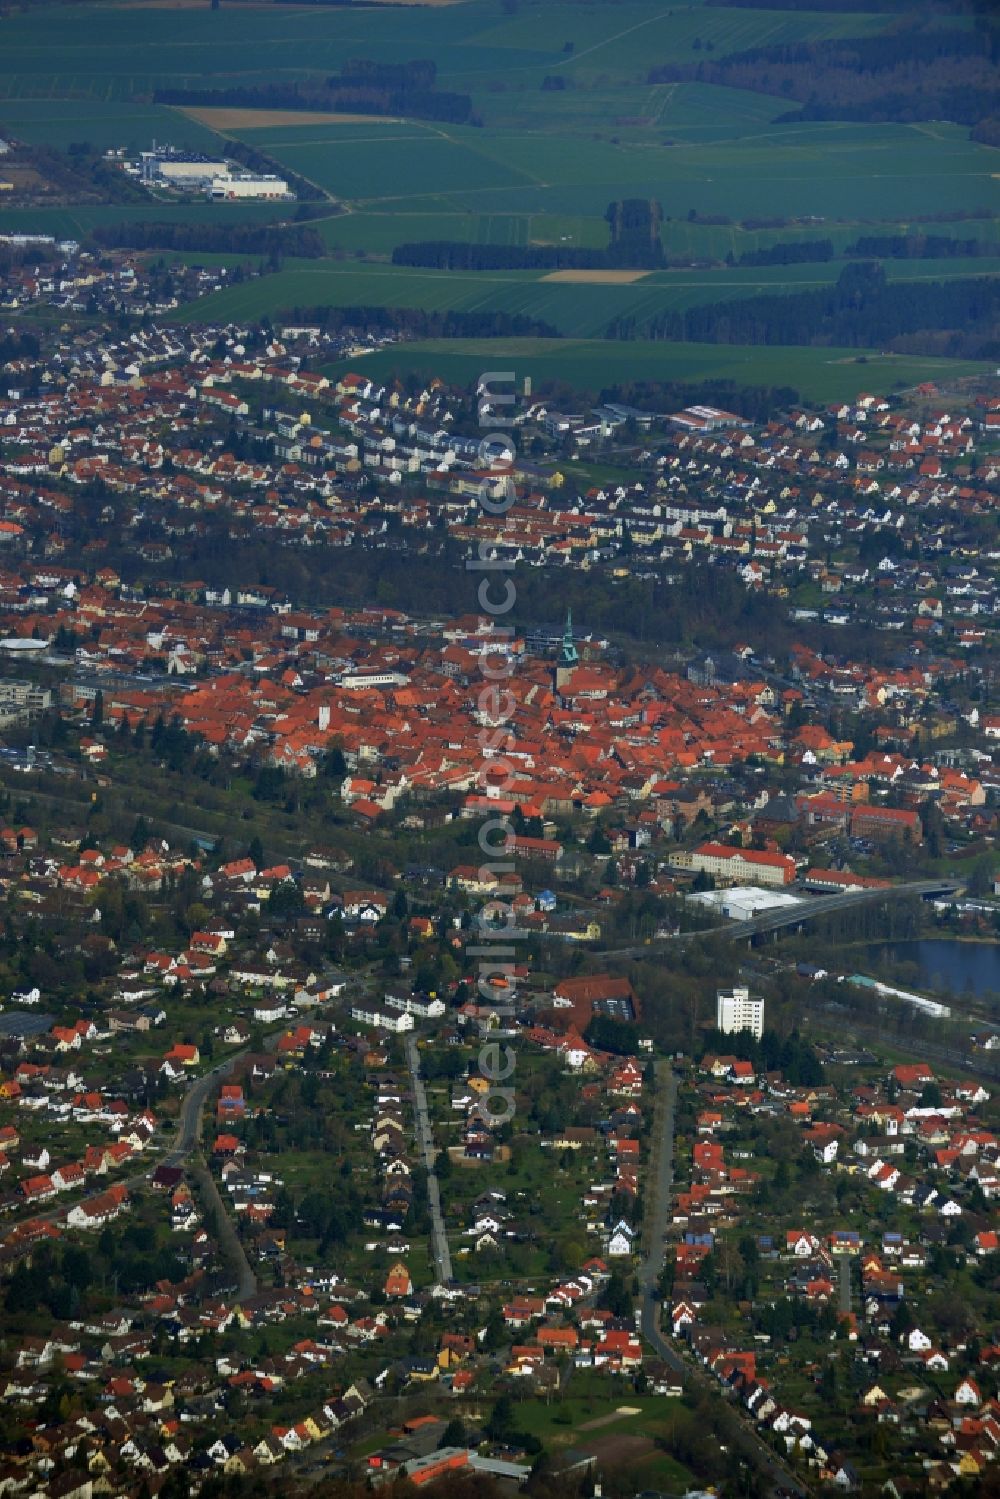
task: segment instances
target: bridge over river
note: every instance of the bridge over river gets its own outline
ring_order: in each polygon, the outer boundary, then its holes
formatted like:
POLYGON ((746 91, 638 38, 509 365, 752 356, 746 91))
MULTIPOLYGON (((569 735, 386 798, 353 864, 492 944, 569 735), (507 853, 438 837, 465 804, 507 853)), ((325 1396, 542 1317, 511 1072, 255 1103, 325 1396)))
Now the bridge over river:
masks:
POLYGON ((944 880, 909 881, 898 885, 803 898, 794 906, 782 906, 747 920, 728 922, 718 926, 651 939, 642 944, 607 949, 601 953, 602 958, 635 960, 654 956, 674 945, 711 935, 752 944, 755 938, 777 933, 786 928, 801 930, 808 922, 822 915, 914 897, 926 899, 954 895, 962 888, 957 882, 944 880))

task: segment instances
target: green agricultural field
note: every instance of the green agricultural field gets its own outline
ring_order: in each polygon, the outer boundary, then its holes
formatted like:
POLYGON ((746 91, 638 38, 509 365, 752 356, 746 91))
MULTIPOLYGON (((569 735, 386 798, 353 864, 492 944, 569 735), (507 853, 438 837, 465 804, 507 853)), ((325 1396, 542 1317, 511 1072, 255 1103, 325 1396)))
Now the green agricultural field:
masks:
MULTIPOLYGON (((153 100, 156 88, 218 89, 300 81, 320 83, 351 60, 435 60, 439 88, 470 93, 476 124, 377 119, 228 124, 229 132, 317 185, 344 211, 317 220, 330 258, 299 264, 181 311, 183 317, 249 319, 297 305, 354 304, 518 313, 547 321, 572 339, 599 339, 616 316, 650 317, 662 309, 834 280, 843 262, 765 269, 698 268, 782 241, 831 239, 838 254, 861 234, 927 231, 983 241, 997 259, 888 264, 893 277, 993 273, 1000 267, 1000 153, 970 141, 967 129, 951 124, 783 123, 788 99, 695 82, 650 85, 649 70, 660 62, 688 62, 763 45, 874 35, 894 23, 890 15, 630 0, 601 6, 570 0, 520 0, 508 15, 500 0, 470 0, 443 8, 360 8, 283 4, 193 9, 84 1, 58 9, 58 34, 49 6, 13 11, 0 22, 0 135, 64 148, 74 141, 134 148, 156 140, 214 152, 225 148, 225 135, 153 100), (444 238, 480 244, 600 247, 607 243, 606 205, 621 197, 656 197, 665 216, 661 239, 670 258, 693 263, 625 286, 547 283, 535 272, 443 273, 387 266, 397 244, 444 238), (931 223, 931 217, 979 210, 998 215, 931 223), (745 229, 742 219, 778 219, 769 227, 745 229)), ((276 205, 159 204, 0 211, 0 227, 80 236, 97 223, 162 217, 211 222, 275 222, 290 212, 276 205)), ((734 351, 712 351, 714 363, 736 360, 734 351)), ((773 350, 751 356, 766 371, 773 350)))
MULTIPOLYGON (((841 262, 780 267, 658 271, 628 285, 557 282, 538 271, 447 271, 351 261, 322 260, 292 262, 286 269, 188 304, 178 313, 182 321, 243 322, 297 307, 328 305, 402 307, 438 311, 496 311, 527 316, 549 323, 565 336, 602 337, 614 319, 627 315, 646 320, 668 308, 677 310, 752 294, 830 284, 840 272, 841 262)), ((1000 269, 1000 260, 985 259, 968 262, 896 262, 889 267, 895 276, 915 280, 1000 269)))
MULTIPOLYGON (((16 98, 0 93, 0 135, 8 134, 29 144, 65 148, 72 143, 86 143, 102 149, 123 147, 132 152, 149 147, 153 139, 172 142, 176 147, 213 152, 220 146, 217 134, 176 111, 155 104, 102 101, 82 93, 78 98, 16 98)), ((14 82, 0 62, 0 86, 14 82)))
POLYGON ((453 211, 601 216, 612 199, 623 196, 657 197, 670 218, 685 218, 690 211, 731 218, 777 216, 857 223, 901 222, 929 212, 961 212, 973 207, 1000 209, 996 151, 970 141, 962 127, 809 123, 761 127, 748 134, 740 124, 730 139, 649 137, 649 132, 603 130, 587 136, 544 128, 533 130, 390 122, 359 124, 331 123, 236 132, 337 197, 382 211, 444 198, 453 211))
POLYGON ((419 341, 328 367, 330 375, 355 368, 379 380, 413 372, 424 378, 435 376, 460 386, 474 383, 485 368, 513 370, 518 383, 529 378, 535 391, 554 381, 596 396, 607 387, 635 380, 696 382, 720 379, 743 385, 790 386, 812 401, 824 402, 846 399, 866 390, 877 394, 931 380, 946 382, 965 376, 989 376, 994 366, 971 361, 865 354, 858 350, 731 346, 641 341, 497 339, 419 341))
POLYGON ((884 17, 742 10, 735 13, 695 4, 666 9, 656 0, 633 0, 611 7, 524 3, 517 14, 506 17, 495 0, 474 0, 442 9, 359 10, 281 6, 253 8, 183 9, 82 4, 58 12, 58 45, 53 45, 51 8, 15 13, 4 19, 5 70, 18 82, 16 92, 43 97, 90 91, 100 98, 122 98, 157 85, 196 86, 199 82, 258 81, 332 73, 351 57, 377 57, 392 61, 433 56, 443 87, 474 87, 485 79, 531 77, 537 86, 548 71, 562 71, 575 80, 609 75, 616 81, 633 81, 653 63, 671 57, 685 60, 698 56, 697 42, 720 49, 872 32, 884 25, 884 17), (563 52, 567 41, 574 43, 572 56, 563 52))
MULTIPOLYGON (((51 234, 58 238, 74 238, 81 241, 94 227, 130 222, 179 222, 190 224, 269 223, 286 216, 287 212, 274 203, 247 203, 219 204, 206 201, 194 203, 140 203, 34 208, 13 208, 0 211, 0 232, 27 232, 51 234)), ((256 257, 222 256, 225 263, 256 257)), ((198 254, 198 263, 205 263, 206 257, 198 254)))
POLYGON ((380 211, 360 211, 318 220, 314 223, 330 249, 389 256, 397 244, 441 239, 493 245, 563 244, 599 248, 607 244, 608 233, 605 221, 596 217, 456 212, 422 213, 396 213, 387 208, 380 211))

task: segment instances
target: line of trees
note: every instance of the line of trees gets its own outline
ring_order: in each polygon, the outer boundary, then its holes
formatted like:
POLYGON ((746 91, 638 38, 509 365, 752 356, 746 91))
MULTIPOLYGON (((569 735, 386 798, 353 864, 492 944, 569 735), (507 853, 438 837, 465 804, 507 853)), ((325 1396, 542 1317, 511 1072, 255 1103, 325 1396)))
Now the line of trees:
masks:
MULTIPOLYGON (((843 258, 880 259, 935 259, 991 257, 997 253, 997 245, 993 242, 976 238, 959 239, 951 236, 931 234, 870 234, 861 236, 842 251, 843 258)), ((727 264, 752 267, 829 261, 837 255, 832 241, 825 238, 811 241, 783 241, 733 257, 732 251, 726 258, 727 264)))
POLYGON ((272 110, 340 111, 370 115, 398 115, 461 124, 478 124, 469 94, 434 88, 435 65, 429 60, 393 65, 358 59, 346 64, 340 75, 334 75, 321 82, 288 82, 195 89, 163 88, 154 91, 154 101, 165 104, 211 106, 272 110))
POLYGON ((325 254, 324 242, 316 229, 300 224, 282 226, 248 223, 202 223, 125 221, 114 224, 97 226, 90 232, 93 242, 104 248, 154 249, 161 250, 318 258, 325 254))
POLYGON ((1000 51, 1000 30, 988 12, 981 13, 972 28, 915 25, 891 28, 881 35, 757 47, 698 64, 660 64, 649 70, 648 82, 657 83, 694 80, 757 91, 800 101, 803 108, 778 117, 783 121, 830 119, 869 121, 904 121, 945 118, 972 126, 996 113, 996 65, 1000 51))
POLYGON ((750 1031, 724 1033, 713 1028, 705 1033, 702 1054, 724 1054, 751 1061, 756 1070, 780 1070, 787 1081, 797 1086, 816 1086, 824 1081, 823 1070, 814 1048, 794 1029, 787 1036, 766 1028, 758 1040, 750 1031))
POLYGON ((830 261, 834 256, 834 246, 829 239, 811 241, 783 241, 770 246, 745 252, 734 261, 729 256, 726 261, 742 266, 761 266, 830 261))
POLYGON ((610 241, 608 249, 609 263, 616 266, 655 267, 664 263, 660 232, 663 216, 661 204, 655 199, 634 198, 613 201, 604 214, 610 229, 610 241))
POLYGON ((904 12, 912 9, 912 0, 703 0, 707 7, 829 12, 842 14, 861 13, 889 13, 904 12))
POLYGON ((970 138, 979 143, 994 147, 1000 147, 1000 116, 993 115, 979 121, 970 132, 970 138))
POLYGON ((549 323, 525 315, 485 309, 480 311, 429 311, 424 309, 377 306, 323 306, 316 307, 295 307, 282 315, 297 323, 317 324, 329 332, 339 332, 347 329, 400 331, 413 338, 428 339, 518 337, 558 338, 562 336, 559 330, 549 323))
POLYGON ((654 269, 666 264, 660 236, 662 210, 657 200, 636 198, 611 202, 604 215, 609 227, 609 244, 604 248, 561 245, 498 245, 449 240, 406 242, 394 247, 392 261, 397 265, 466 270, 521 269, 654 269))
MULTIPOLYGON (((38 337, 33 333, 9 327, 0 332, 0 367, 16 360, 38 360, 40 352, 40 343, 38 337)), ((3 271, 3 261, 0 257, 0 271, 3 271)))
POLYGON ((881 266, 870 261, 847 264, 833 287, 755 296, 683 310, 667 310, 644 322, 636 317, 619 318, 610 326, 607 336, 618 340, 638 337, 676 341, 770 345, 890 347, 896 339, 906 336, 908 352, 919 352, 921 341, 940 333, 948 334, 948 348, 942 351, 940 338, 929 340, 934 351, 972 358, 993 358, 1000 350, 1000 281, 985 277, 926 282, 888 282, 881 266))
POLYGON ((996 243, 975 238, 957 239, 946 235, 864 235, 843 250, 846 257, 920 259, 991 257, 997 253, 996 243))
MULTIPOLYGON (((402 242, 392 250, 392 264, 402 266, 465 271, 526 270, 653 268, 675 264, 689 265, 687 258, 674 262, 664 255, 657 241, 657 250, 589 247, 561 245, 504 245, 451 240, 402 242)), ((845 258, 927 258, 988 257, 997 254, 997 244, 986 240, 956 238, 939 235, 885 235, 862 236, 842 252, 845 258)), ((831 239, 784 241, 736 255, 731 251, 725 256, 725 265, 755 267, 828 262, 838 256, 831 239)))

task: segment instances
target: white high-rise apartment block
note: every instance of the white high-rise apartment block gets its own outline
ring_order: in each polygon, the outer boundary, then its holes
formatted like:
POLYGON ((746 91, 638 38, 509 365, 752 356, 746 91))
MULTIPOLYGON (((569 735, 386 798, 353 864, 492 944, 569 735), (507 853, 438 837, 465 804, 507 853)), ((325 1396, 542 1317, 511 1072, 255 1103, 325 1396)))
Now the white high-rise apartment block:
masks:
POLYGON ((717 990, 717 1029, 725 1034, 749 1030, 758 1040, 762 1035, 764 1023, 764 999, 751 998, 749 988, 735 987, 729 990, 717 990))

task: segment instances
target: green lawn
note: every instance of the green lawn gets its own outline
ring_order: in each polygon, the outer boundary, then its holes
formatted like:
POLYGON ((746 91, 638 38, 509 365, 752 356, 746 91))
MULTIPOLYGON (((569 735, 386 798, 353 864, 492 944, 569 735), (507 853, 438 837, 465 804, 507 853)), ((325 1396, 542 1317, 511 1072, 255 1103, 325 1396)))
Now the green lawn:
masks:
POLYGON ((635 1394, 631 1391, 626 1395, 601 1392, 585 1396, 564 1398, 551 1404, 536 1402, 519 1406, 517 1412, 517 1426, 542 1440, 561 1445, 585 1441, 588 1435, 581 1429, 592 1422, 616 1416, 604 1426, 592 1428, 594 1436, 611 1433, 650 1434, 662 1428, 664 1417, 674 1403, 669 1397, 635 1394), (627 1407, 633 1414, 615 1414, 623 1407, 627 1407))
MULTIPOLYGON (((595 1450, 599 1456, 601 1440, 625 1435, 663 1440, 669 1448, 672 1411, 677 1403, 668 1397, 610 1393, 598 1387, 606 1382, 606 1376, 595 1374, 591 1382, 597 1387, 592 1395, 559 1399, 551 1404, 536 1401, 519 1404, 516 1410, 516 1423, 519 1429, 539 1438, 548 1449, 557 1451, 570 1446, 595 1450), (623 1409, 633 1414, 618 1414, 623 1409)), ((667 1451, 653 1450, 627 1467, 643 1478, 637 1487, 668 1487, 682 1491, 692 1479, 692 1473, 667 1451)), ((570 1388, 588 1378, 573 1376, 570 1388)))

